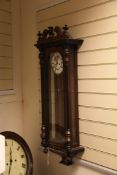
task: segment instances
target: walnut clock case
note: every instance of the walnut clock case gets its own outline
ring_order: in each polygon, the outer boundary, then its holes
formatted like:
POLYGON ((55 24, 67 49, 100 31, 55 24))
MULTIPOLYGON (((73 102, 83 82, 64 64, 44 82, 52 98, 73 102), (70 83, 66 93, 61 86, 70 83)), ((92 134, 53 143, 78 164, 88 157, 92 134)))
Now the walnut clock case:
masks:
POLYGON ((19 135, 13 132, 9 131, 5 131, 1 133, 0 134, 1 134, 5 136, 5 161, 6 163, 5 168, 5 172, 1 174, 3 175, 32 175, 33 173, 33 161, 31 152, 29 147, 23 138, 19 135))
POLYGON ((57 27, 59 26, 53 27, 49 27, 42 32, 43 33, 39 32, 38 35, 39 37, 36 46, 40 52, 39 55, 41 70, 41 89, 42 111, 42 129, 41 135, 42 141, 41 143, 44 148, 44 152, 47 153, 48 149, 52 151, 61 155, 62 157, 61 163, 67 165, 71 165, 73 162, 73 158, 76 154, 84 152, 84 147, 80 146, 79 139, 79 131, 78 108, 78 92, 77 94, 78 89, 77 80, 78 82, 77 75, 77 54, 78 50, 84 41, 80 39, 72 39, 68 32, 68 28, 66 24, 63 28, 57 27))

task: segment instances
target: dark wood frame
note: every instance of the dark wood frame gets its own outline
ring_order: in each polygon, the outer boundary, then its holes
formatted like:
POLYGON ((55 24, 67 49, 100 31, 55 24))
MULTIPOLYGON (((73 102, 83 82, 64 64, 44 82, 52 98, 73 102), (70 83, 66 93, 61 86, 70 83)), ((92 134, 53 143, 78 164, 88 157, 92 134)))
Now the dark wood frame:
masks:
POLYGON ((32 175, 33 173, 33 159, 32 154, 28 145, 26 142, 21 136, 14 132, 9 131, 5 131, 0 133, 1 134, 5 136, 5 139, 12 139, 16 141, 16 142, 20 144, 25 153, 27 160, 27 170, 26 175, 32 175))
POLYGON ((79 39, 71 39, 71 38, 68 32, 68 27, 65 25, 62 30, 60 27, 56 26, 55 28, 51 27, 49 27, 43 31, 43 33, 39 32, 38 36, 39 36, 36 46, 40 52, 39 55, 41 70, 41 86, 42 114, 42 129, 41 135, 42 141, 41 143, 44 148, 44 152, 47 153, 48 149, 52 151, 61 155, 62 157, 61 163, 65 164, 66 165, 71 165, 73 162, 72 158, 78 153, 84 151, 84 147, 80 146, 79 139, 79 129, 78 108, 78 96, 77 91, 78 87, 77 82, 78 81, 77 76, 77 52, 83 42, 83 40, 79 39), (49 97, 49 76, 48 59, 48 55, 54 51, 59 51, 63 57, 64 73, 64 106, 64 126, 65 132, 64 134, 65 138, 65 142, 62 144, 56 142, 52 142, 49 137, 49 122, 50 118, 49 113, 49 102, 50 104, 49 97), (77 144, 73 144, 72 133, 70 110, 71 106, 70 105, 72 98, 70 94, 71 88, 73 92, 74 107, 75 109, 74 115, 75 121, 75 131, 77 139, 77 144))

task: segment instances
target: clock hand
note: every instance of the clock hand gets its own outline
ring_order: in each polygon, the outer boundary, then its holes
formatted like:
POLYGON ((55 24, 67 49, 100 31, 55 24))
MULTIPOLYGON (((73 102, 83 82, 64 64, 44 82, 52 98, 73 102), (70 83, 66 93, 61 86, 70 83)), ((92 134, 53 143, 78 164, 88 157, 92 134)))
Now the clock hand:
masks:
POLYGON ((10 146, 10 164, 12 164, 12 151, 10 146))
POLYGON ((9 171, 8 175, 10 175, 11 169, 11 164, 9 167, 9 171))
POLYGON ((58 58, 55 58, 55 65, 59 64, 58 63, 58 58))
POLYGON ((10 162, 9 171, 9 175, 10 175, 12 163, 12 151, 10 146, 10 162))

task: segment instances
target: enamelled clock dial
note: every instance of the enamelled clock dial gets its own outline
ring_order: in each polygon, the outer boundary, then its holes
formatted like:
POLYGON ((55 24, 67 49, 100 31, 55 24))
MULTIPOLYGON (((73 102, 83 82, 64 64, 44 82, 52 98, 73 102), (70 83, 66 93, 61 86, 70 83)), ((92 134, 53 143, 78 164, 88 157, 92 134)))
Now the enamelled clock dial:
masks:
POLYGON ((56 53, 52 53, 50 57, 51 57, 51 65, 53 70, 55 74, 58 74, 62 73, 63 69, 63 64, 62 55, 58 52, 54 52, 56 53))
POLYGON ((2 175, 32 175, 32 166, 33 162, 32 159, 32 155, 29 148, 27 144, 22 137, 15 133, 10 131, 7 131, 0 133, 5 136, 5 162, 6 162, 4 174, 3 172, 2 175))

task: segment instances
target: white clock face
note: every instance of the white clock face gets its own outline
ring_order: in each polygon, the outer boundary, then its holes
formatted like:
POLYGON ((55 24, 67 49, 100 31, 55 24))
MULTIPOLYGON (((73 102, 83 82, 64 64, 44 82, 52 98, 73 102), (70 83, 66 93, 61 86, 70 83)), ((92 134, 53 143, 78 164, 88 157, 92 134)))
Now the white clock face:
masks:
POLYGON ((59 52, 55 52, 53 53, 52 53, 50 57, 51 57, 51 66, 54 72, 54 73, 58 74, 62 73, 63 69, 63 63, 62 56, 59 52))
POLYGON ((6 139, 5 144, 5 149, 6 153, 4 154, 6 154, 5 159, 6 164, 5 171, 3 174, 4 175, 26 175, 27 165, 27 159, 24 151, 20 144, 14 140, 10 139, 6 139))

